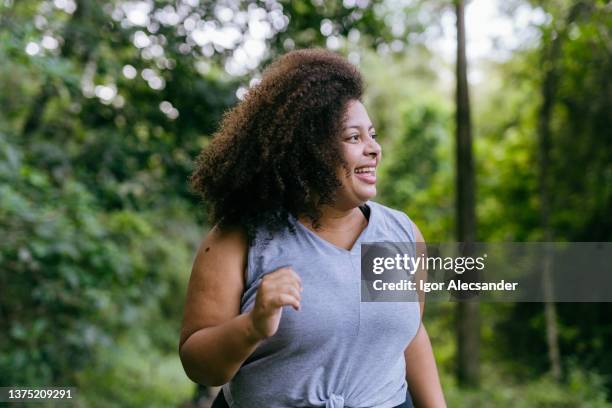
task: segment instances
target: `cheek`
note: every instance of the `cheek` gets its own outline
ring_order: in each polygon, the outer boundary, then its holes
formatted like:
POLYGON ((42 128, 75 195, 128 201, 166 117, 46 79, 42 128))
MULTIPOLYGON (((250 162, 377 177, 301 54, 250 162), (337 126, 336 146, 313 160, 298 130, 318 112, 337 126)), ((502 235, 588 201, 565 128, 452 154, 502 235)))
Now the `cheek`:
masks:
POLYGON ((352 171, 344 166, 341 166, 337 171, 337 175, 338 179, 342 181, 343 185, 345 183, 347 179, 351 176, 352 171))
POLYGON ((339 177, 343 180, 351 176, 352 170, 354 166, 350 149, 344 146, 343 145, 342 152, 342 156, 345 163, 340 167, 337 173, 339 177))
POLYGON ((342 151, 343 157, 347 164, 350 170, 357 167, 360 161, 362 154, 361 150, 355 146, 345 146, 342 151))

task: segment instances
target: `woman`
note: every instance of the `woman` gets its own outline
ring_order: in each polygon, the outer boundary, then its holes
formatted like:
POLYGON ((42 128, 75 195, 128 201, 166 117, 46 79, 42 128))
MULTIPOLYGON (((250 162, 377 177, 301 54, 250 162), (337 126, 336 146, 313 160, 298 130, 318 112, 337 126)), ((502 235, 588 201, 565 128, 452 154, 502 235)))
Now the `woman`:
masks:
POLYGON ((361 76, 355 67, 336 54, 323 50, 298 50, 282 56, 265 71, 260 83, 249 91, 243 101, 225 115, 219 131, 199 157, 190 183, 203 197, 214 226, 200 245, 194 264, 188 290, 180 342, 180 357, 188 377, 200 384, 224 386, 214 406, 261 407, 410 407, 412 399, 417 406, 441 407, 445 405, 428 335, 421 323, 423 304, 411 302, 370 303, 360 302, 360 243, 368 241, 424 241, 418 229, 405 214, 370 201, 376 195, 376 169, 382 156, 373 125, 361 101, 363 87, 361 76))

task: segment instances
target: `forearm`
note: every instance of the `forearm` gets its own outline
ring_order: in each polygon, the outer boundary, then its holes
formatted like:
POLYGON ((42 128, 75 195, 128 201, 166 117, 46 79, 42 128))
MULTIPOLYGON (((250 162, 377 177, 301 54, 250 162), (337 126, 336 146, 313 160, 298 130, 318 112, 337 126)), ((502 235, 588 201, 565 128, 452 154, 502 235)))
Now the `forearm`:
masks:
POLYGON ((243 363, 253 352, 260 343, 261 338, 255 334, 248 312, 238 316, 220 325, 202 329, 190 335, 180 348, 180 357, 186 373, 190 379, 199 384, 213 386, 221 385, 229 381, 235 374, 243 363))
POLYGON ((419 408, 423 407, 432 408, 446 407, 441 385, 430 341, 425 327, 421 324, 415 337, 405 351, 406 365, 406 377, 415 407, 419 408))

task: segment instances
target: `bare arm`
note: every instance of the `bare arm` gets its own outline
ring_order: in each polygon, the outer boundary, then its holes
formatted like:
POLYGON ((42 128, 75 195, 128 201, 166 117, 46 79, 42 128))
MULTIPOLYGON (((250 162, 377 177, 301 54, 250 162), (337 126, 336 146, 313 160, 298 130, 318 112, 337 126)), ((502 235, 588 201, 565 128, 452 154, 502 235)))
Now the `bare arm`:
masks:
POLYGON ((245 286, 244 273, 247 263, 248 250, 244 233, 241 229, 227 229, 222 231, 215 227, 202 242, 195 260, 189 284, 180 339, 179 352, 182 364, 188 377, 197 383, 212 386, 225 384, 234 376, 244 362, 264 339, 275 334, 281 317, 283 305, 292 305, 296 310, 300 308, 301 292, 301 283, 296 273, 289 268, 282 268, 263 277, 257 291, 255 305, 250 311, 240 315, 240 300, 245 286))
MULTIPOLYGON (((444 398, 430 340, 424 325, 421 323, 416 335, 404 352, 406 363, 406 377, 414 404, 417 408, 424 407, 431 408, 447 407, 444 398)), ((423 253, 427 255, 425 243, 423 236, 417 226, 413 224, 417 246, 417 256, 423 253)), ((422 269, 417 272, 417 279, 426 280, 426 270, 422 269)), ((420 294, 420 307, 421 321, 423 316, 424 306, 424 299, 423 294, 420 294)))
POLYGON ((246 263, 246 240, 239 230, 221 232, 218 228, 213 228, 201 244, 195 259, 189 283, 180 338, 179 353, 186 375, 195 382, 206 385, 221 385, 228 381, 237 371, 246 358, 255 350, 260 340, 255 334, 247 316, 239 313, 240 297, 244 288, 243 273, 246 263))
POLYGON ((421 324, 414 339, 406 349, 404 353, 407 364, 407 379, 410 391, 415 407, 446 407, 432 348, 427 332, 423 324, 421 324))

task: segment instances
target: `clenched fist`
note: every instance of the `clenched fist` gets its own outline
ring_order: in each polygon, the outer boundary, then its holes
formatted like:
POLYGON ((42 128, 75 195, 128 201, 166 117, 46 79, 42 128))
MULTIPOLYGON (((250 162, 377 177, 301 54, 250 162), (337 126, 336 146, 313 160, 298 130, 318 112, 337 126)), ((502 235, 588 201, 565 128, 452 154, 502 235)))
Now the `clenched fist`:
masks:
POLYGON ((297 273, 289 267, 283 267, 265 275, 261 278, 261 282, 258 288, 254 307, 248 312, 251 320, 254 331, 257 337, 264 339, 274 335, 278 328, 282 313, 282 307, 286 305, 291 305, 296 311, 300 309, 301 293, 303 289, 301 280, 297 273))

